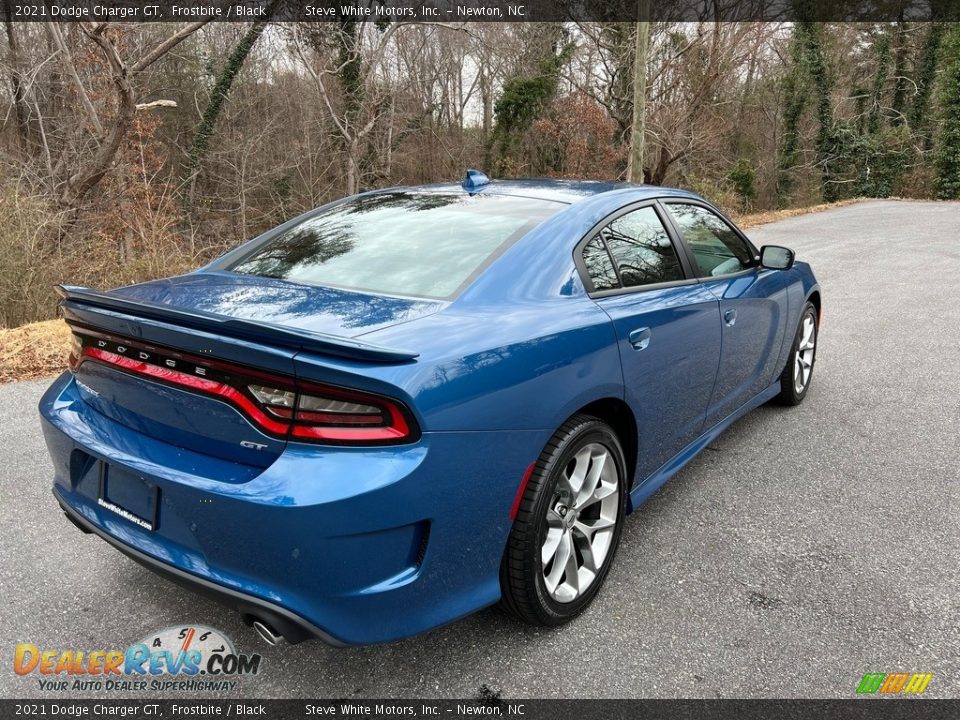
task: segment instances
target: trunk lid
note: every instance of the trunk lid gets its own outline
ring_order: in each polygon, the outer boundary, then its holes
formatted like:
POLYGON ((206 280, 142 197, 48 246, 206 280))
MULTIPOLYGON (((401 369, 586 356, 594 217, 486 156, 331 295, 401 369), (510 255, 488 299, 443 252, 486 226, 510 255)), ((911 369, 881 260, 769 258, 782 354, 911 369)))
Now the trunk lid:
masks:
POLYGON ((449 303, 442 301, 394 297, 291 282, 269 278, 221 271, 217 272, 199 272, 172 278, 148 282, 115 290, 111 294, 149 303, 206 312, 226 317, 252 320, 346 338, 350 338, 438 312, 449 303))
POLYGON ((410 362, 417 353, 355 340, 352 336, 436 312, 443 303, 383 297, 221 273, 201 273, 101 293, 84 288, 61 287, 63 315, 80 341, 73 352, 84 359, 73 371, 79 392, 88 407, 135 431, 177 447, 259 467, 268 467, 286 447, 287 437, 282 424, 250 422, 250 405, 257 409, 251 386, 296 386, 296 356, 305 350, 313 358, 348 359, 352 364, 410 362))

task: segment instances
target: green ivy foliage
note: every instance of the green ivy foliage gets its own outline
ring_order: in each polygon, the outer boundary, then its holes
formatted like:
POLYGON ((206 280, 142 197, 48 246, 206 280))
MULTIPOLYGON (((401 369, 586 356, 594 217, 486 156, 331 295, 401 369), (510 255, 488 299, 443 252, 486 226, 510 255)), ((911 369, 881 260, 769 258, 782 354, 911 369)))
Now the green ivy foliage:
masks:
POLYGON ((515 76, 505 83, 501 94, 494 104, 495 125, 492 138, 498 153, 497 169, 500 171, 533 123, 546 112, 556 95, 561 71, 573 54, 575 43, 567 42, 560 49, 541 60, 536 74, 532 76, 515 76))
POLYGON ((850 90, 857 110, 854 116, 846 119, 835 117, 832 99, 833 82, 825 59, 823 26, 807 22, 797 22, 791 47, 793 66, 785 83, 784 138, 780 158, 781 181, 778 185, 780 205, 790 203, 790 169, 795 166, 799 153, 799 126, 804 110, 805 97, 812 96, 815 103, 817 130, 814 146, 816 162, 821 174, 821 191, 823 200, 829 202, 856 196, 887 197, 899 192, 905 171, 918 159, 911 127, 902 122, 902 114, 883 111, 890 103, 890 66, 893 61, 902 64, 906 62, 906 53, 892 59, 892 28, 880 28, 872 41, 876 71, 869 89, 857 86, 850 90))
MULTIPOLYGON (((822 26, 816 22, 802 21, 795 23, 791 45, 793 68, 786 81, 786 97, 784 142, 781 151, 780 166, 779 201, 781 205, 787 204, 791 187, 789 175, 798 157, 798 130, 805 104, 805 96, 812 90, 815 96, 818 125, 815 147, 817 162, 821 170, 823 199, 828 202, 838 199, 838 189, 834 180, 833 161, 836 139, 833 132, 832 84, 823 51, 822 26)), ((804 17, 802 3, 795 3, 800 17, 804 17)))
POLYGON ((745 158, 740 158, 735 164, 728 174, 728 178, 732 184, 740 202, 741 206, 741 210, 746 210, 756 197, 756 171, 751 162, 745 158))
POLYGON ((850 121, 841 121, 835 125, 832 135, 832 167, 834 184, 837 188, 835 198, 840 199, 846 197, 887 197, 896 194, 904 168, 908 166, 913 151, 909 129, 901 125, 880 128, 876 133, 863 133, 850 121))
POLYGON ((880 131, 885 87, 889 74, 890 54, 890 39, 888 34, 883 33, 875 40, 875 48, 877 52, 877 64, 873 87, 871 94, 871 103, 867 126, 867 132, 874 135, 880 131))
POLYGON ((935 154, 936 177, 935 182, 937 196, 942 199, 960 199, 960 27, 953 25, 943 39, 942 56, 943 71, 940 80, 939 93, 941 117, 941 123, 936 143, 935 154))
POLYGON ((915 133, 923 135, 925 147, 930 148, 929 123, 928 119, 930 99, 936 79, 937 64, 940 46, 945 27, 943 23, 933 22, 928 28, 917 64, 916 77, 916 89, 910 109, 909 122, 915 133))
POLYGON ((806 55, 802 38, 795 31, 790 45, 792 68, 783 81, 784 98, 783 135, 778 163, 779 172, 777 186, 778 205, 784 206, 788 204, 792 186, 791 171, 797 162, 799 153, 799 125, 807 101, 806 72, 806 55))

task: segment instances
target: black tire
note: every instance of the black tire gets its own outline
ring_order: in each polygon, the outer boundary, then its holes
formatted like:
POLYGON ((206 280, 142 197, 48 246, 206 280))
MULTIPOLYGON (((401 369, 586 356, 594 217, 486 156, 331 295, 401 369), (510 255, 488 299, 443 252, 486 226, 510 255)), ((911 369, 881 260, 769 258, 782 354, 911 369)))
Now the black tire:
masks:
POLYGON ((818 317, 816 309, 812 303, 807 302, 802 312, 785 368, 780 376, 781 390, 776 400, 781 404, 789 406, 795 406, 800 404, 806 396, 813 379, 813 372, 816 360, 816 345, 818 333, 818 317), (798 362, 798 355, 803 337, 805 323, 809 317, 813 321, 813 339, 814 345, 809 361, 810 365, 808 377, 799 390, 795 381, 795 369, 798 362))
MULTIPOLYGON (((587 607, 597 594, 605 579, 615 556, 622 528, 628 491, 628 475, 623 451, 618 437, 609 425, 592 416, 576 415, 563 424, 547 444, 536 463, 521 501, 501 564, 500 578, 502 593, 501 607, 519 619, 534 625, 555 626, 571 620, 587 607), (613 459, 618 477, 616 519, 606 553, 593 579, 574 600, 559 602, 548 591, 541 562, 541 551, 548 528, 547 514, 558 493, 566 492, 559 485, 568 468, 575 466, 575 455, 593 444, 601 445, 608 453, 606 460, 613 459)), ((577 559, 583 560, 582 552, 574 549, 577 559)), ((590 468, 594 462, 591 455, 590 468)), ((560 516, 554 513, 554 520, 560 516)))

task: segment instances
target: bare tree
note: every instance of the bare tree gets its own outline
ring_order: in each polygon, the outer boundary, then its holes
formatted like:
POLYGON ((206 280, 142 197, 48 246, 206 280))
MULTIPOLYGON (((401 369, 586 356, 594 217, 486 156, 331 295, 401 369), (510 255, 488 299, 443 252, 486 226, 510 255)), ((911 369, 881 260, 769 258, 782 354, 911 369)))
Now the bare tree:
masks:
MULTIPOLYGON (((98 46, 109 67, 110 78, 114 86, 116 110, 109 124, 103 124, 88 99, 84 104, 92 115, 96 127, 100 127, 96 140, 97 144, 96 150, 69 178, 65 184, 59 199, 61 205, 72 210, 77 209, 91 189, 95 187, 109 170, 116 154, 130 127, 137 105, 137 95, 133 82, 137 76, 210 21, 203 20, 182 26, 137 59, 131 60, 122 57, 114 30, 108 27, 108 23, 81 23, 80 27, 85 36, 98 46)), ((73 74, 82 91, 83 86, 74 70, 73 74)), ((59 36, 59 31, 55 31, 55 38, 59 36)))
POLYGON ((385 112, 388 104, 383 83, 379 83, 379 73, 391 39, 402 24, 392 23, 381 29, 365 21, 346 20, 334 24, 317 26, 301 25, 294 30, 292 41, 298 57, 314 82, 321 99, 340 136, 344 158, 344 190, 348 195, 357 192, 361 179, 361 161, 362 145, 385 112), (340 97, 335 97, 333 83, 338 86, 340 97))

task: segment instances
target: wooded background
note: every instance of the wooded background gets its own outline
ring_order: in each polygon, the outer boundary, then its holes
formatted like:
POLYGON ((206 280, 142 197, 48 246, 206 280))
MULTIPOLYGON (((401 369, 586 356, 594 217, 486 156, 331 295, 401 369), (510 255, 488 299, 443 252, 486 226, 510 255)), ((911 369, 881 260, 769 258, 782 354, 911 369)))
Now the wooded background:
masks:
POLYGON ((624 179, 634 115, 634 80, 640 63, 646 79, 643 176, 647 182, 692 188, 733 214, 857 197, 960 198, 960 25, 941 23, 650 23, 645 62, 636 63, 637 23, 553 23, 381 24, 359 21, 309 24, 239 23, 153 24, 11 23, 8 13, 1 61, 3 125, 0 129, 0 328, 54 316, 53 284, 60 282, 108 287, 181 272, 305 210, 346 194, 375 187, 458 179, 472 166, 498 177, 535 176, 624 179))

